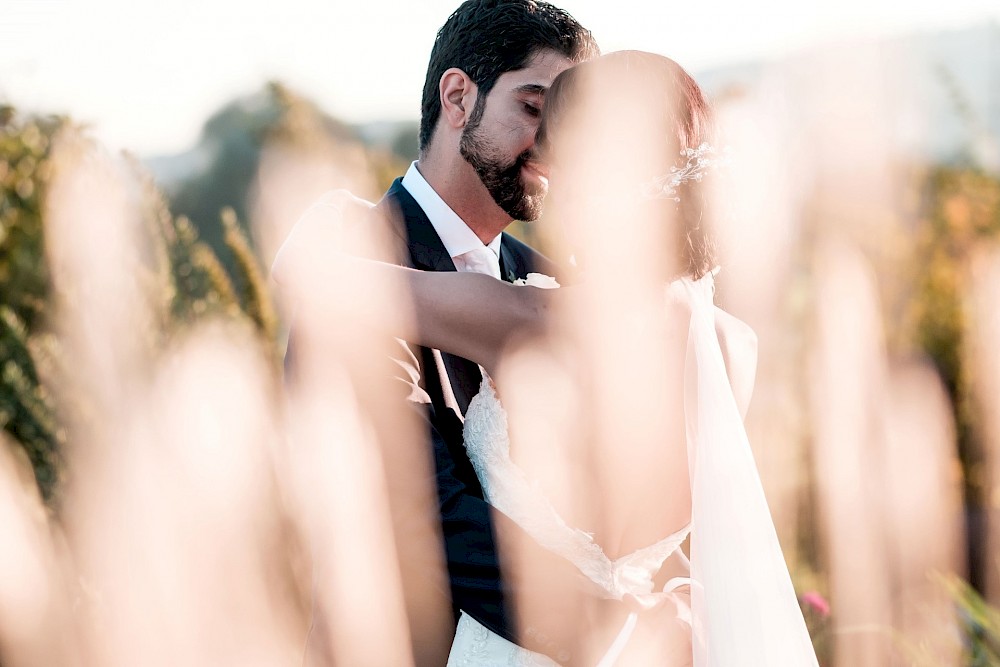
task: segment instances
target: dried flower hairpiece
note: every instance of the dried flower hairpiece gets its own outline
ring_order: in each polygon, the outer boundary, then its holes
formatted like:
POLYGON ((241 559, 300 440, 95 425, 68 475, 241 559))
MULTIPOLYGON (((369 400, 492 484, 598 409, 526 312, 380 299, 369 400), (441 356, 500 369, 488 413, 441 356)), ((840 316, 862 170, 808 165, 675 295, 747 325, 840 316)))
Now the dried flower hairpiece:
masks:
POLYGON ((703 143, 696 148, 686 148, 680 152, 681 157, 686 158, 686 163, 683 167, 672 166, 669 173, 655 178, 642 184, 642 193, 644 197, 654 199, 672 199, 678 203, 681 199, 677 194, 677 189, 685 181, 701 181, 708 170, 714 168, 725 165, 729 160, 730 148, 726 147, 720 157, 714 157, 715 148, 707 143, 703 143))

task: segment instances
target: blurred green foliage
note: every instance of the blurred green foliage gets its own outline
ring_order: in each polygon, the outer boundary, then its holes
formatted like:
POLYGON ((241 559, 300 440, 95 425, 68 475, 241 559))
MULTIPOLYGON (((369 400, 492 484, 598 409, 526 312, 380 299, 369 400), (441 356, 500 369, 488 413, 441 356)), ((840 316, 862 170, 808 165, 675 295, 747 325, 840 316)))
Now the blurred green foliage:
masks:
POLYGON ((0 107, 0 365, 0 426, 20 445, 30 461, 41 489, 48 496, 57 480, 61 434, 55 423, 52 396, 41 386, 32 349, 34 335, 43 325, 49 294, 49 275, 44 258, 43 203, 50 170, 48 161, 52 137, 61 129, 69 126, 68 120, 57 117, 40 117, 19 123, 15 110, 9 106, 0 107))
MULTIPOLYGON (((366 146, 357 130, 323 113, 314 103, 273 82, 258 93, 226 105, 206 122, 196 153, 204 157, 164 194, 137 159, 126 159, 139 190, 142 224, 151 247, 137 277, 160 320, 138 336, 152 347, 163 348, 178 329, 209 315, 243 319, 256 328, 273 347, 275 361, 279 359, 277 315, 248 226, 252 194, 264 149, 277 145, 310 151, 318 145, 362 156, 377 188, 387 188, 392 179, 400 175, 413 155, 399 155, 399 151, 415 151, 416 127, 400 126, 380 145, 366 146)), ((45 196, 52 176, 51 149, 57 135, 68 132, 81 139, 85 134, 65 117, 20 116, 12 106, 0 106, 0 379, 0 424, 30 462, 44 497, 51 500, 59 485, 63 469, 61 454, 67 442, 65 423, 74 406, 62 405, 50 385, 63 369, 60 340, 47 321, 53 301, 45 252, 45 196)))
MULTIPOLYGON (((1000 178, 974 166, 936 166, 929 169, 923 182, 924 212, 915 230, 913 254, 908 261, 915 290, 912 295, 907 320, 914 341, 934 362, 951 396, 958 438, 958 450, 963 469, 965 504, 969 514, 977 515, 989 502, 985 476, 981 474, 982 447, 977 444, 978 430, 972 397, 975 368, 967 348, 966 333, 972 324, 967 304, 971 287, 973 259, 979 253, 1000 246, 1000 178)), ((971 561, 973 582, 978 581, 982 546, 977 535, 972 534, 971 561)))
POLYGON ((315 103, 277 82, 272 82, 255 94, 235 100, 213 115, 205 124, 195 153, 203 163, 167 192, 172 212, 188 218, 198 234, 228 270, 236 269, 242 260, 232 250, 227 240, 233 233, 219 220, 234 219, 246 238, 252 242, 253 237, 248 226, 251 214, 251 199, 264 148, 290 146, 304 152, 329 148, 332 154, 358 153, 366 157, 364 168, 374 176, 377 192, 361 192, 360 196, 375 197, 385 190, 396 176, 401 175, 407 164, 406 158, 394 151, 410 149, 416 143, 416 129, 403 128, 384 146, 367 146, 357 130, 323 112, 315 103), (232 216, 221 216, 224 210, 232 210, 232 216))
POLYGON ((68 124, 65 119, 54 117, 37 118, 22 125, 16 123, 16 112, 11 106, 0 107, 0 283, 5 287, 0 293, 0 304, 28 327, 33 327, 43 312, 48 293, 48 275, 45 265, 37 261, 43 252, 42 229, 42 210, 51 138, 58 130, 68 124))
MULTIPOLYGON (((51 501, 64 471, 61 456, 67 437, 62 425, 76 406, 60 402, 54 386, 64 365, 59 335, 50 322, 54 300, 45 251, 45 199, 54 171, 52 148, 58 137, 83 134, 66 119, 51 117, 20 117, 12 107, 1 107, 0 112, 0 360, 0 425, 28 458, 43 496, 51 501)), ((213 315, 247 320, 274 346, 278 320, 257 259, 231 208, 221 212, 221 242, 233 260, 227 269, 186 218, 172 215, 149 175, 133 160, 126 163, 140 189, 139 214, 150 246, 147 261, 136 276, 160 320, 150 324, 150 331, 135 332, 138 339, 157 349, 167 344, 173 333, 204 316, 213 315)))
POLYGON ((1000 664, 1000 609, 990 605, 966 581, 954 576, 950 576, 942 579, 943 584, 960 611, 960 618, 967 640, 964 647, 963 664, 969 667, 995 667, 1000 664))
POLYGON ((960 393, 964 384, 961 354, 962 332, 969 324, 961 304, 969 285, 969 270, 973 256, 981 248, 1000 241, 1000 179, 974 167, 937 166, 927 173, 925 184, 925 213, 916 230, 913 262, 918 288, 912 303, 911 319, 915 323, 918 343, 934 360, 953 395, 960 393))
POLYGON ((935 72, 956 116, 963 124, 965 141, 958 147, 958 158, 951 164, 931 165, 920 181, 923 213, 915 230, 914 249, 910 264, 916 289, 909 308, 908 329, 914 332, 917 344, 935 363, 951 396, 958 438, 958 447, 963 473, 966 511, 971 514, 970 559, 972 582, 978 583, 989 559, 982 559, 984 549, 975 518, 990 501, 985 477, 982 473, 982 447, 976 443, 982 436, 977 425, 977 412, 973 397, 974 375, 977 370, 965 337, 973 323, 968 309, 974 259, 976 255, 1000 247, 1000 175, 983 167, 980 148, 996 143, 996 137, 990 137, 982 118, 978 117, 968 95, 953 72, 941 65, 935 72))
MULTIPOLYGON (((208 119, 204 126, 197 150, 209 160, 197 172, 189 174, 169 195, 170 207, 175 214, 186 217, 206 243, 227 266, 233 262, 225 246, 225 231, 219 223, 221 212, 230 208, 239 220, 247 221, 249 216, 249 196, 264 147, 279 129, 285 119, 309 103, 299 98, 279 84, 270 84, 263 93, 231 102, 208 119)), ((321 120, 323 130, 337 137, 347 138, 352 135, 347 127, 316 112, 313 117, 321 120)))

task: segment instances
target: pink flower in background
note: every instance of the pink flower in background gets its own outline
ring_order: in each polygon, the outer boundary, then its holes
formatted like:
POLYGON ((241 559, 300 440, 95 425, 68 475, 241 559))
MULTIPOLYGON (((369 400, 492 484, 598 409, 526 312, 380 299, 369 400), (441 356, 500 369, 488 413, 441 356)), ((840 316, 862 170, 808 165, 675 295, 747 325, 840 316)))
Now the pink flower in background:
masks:
POLYGON ((810 591, 803 594, 800 599, 805 606, 814 610, 822 617, 827 617, 830 613, 830 606, 828 601, 819 593, 814 591, 810 591))

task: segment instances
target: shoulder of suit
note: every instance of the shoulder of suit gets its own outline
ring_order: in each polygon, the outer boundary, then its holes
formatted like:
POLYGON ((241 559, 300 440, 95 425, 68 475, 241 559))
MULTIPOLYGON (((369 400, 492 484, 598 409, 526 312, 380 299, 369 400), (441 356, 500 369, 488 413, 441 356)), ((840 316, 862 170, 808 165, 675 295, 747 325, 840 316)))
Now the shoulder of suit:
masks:
POLYGON ((312 208, 323 214, 323 210, 329 210, 329 214, 317 216, 308 221, 313 233, 309 237, 309 246, 320 253, 331 246, 341 251, 375 259, 397 263, 402 255, 398 248, 405 245, 405 226, 398 221, 401 216, 396 205, 387 195, 374 204, 348 194, 349 199, 345 199, 344 190, 324 195, 312 208), (315 233, 316 229, 327 231, 322 235, 315 233))
POLYGON ((369 218, 369 222, 385 225, 396 235, 405 237, 406 231, 403 209, 398 199, 391 190, 386 192, 378 202, 372 207, 369 218))
POLYGON ((502 232, 502 244, 508 251, 517 256, 533 260, 540 259, 551 264, 551 261, 541 253, 507 232, 502 232))
POLYGON ((505 231, 502 235, 502 244, 507 250, 529 268, 529 272, 541 273, 558 278, 565 273, 557 263, 545 255, 505 231))

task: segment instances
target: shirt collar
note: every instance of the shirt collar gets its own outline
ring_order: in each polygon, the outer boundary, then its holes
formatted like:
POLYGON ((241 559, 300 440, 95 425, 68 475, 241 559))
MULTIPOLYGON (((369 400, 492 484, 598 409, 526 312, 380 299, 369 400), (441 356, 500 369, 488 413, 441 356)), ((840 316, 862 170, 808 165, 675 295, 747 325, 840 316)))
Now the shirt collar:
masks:
MULTIPOLYGON (((416 161, 413 161, 402 180, 402 184, 425 213, 441 240, 450 257, 455 258, 484 245, 471 229, 434 190, 418 170, 416 161)), ((499 259, 502 235, 497 235, 487 246, 499 259)))

